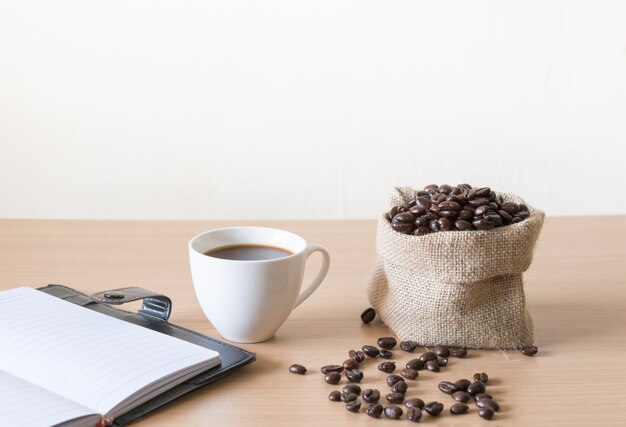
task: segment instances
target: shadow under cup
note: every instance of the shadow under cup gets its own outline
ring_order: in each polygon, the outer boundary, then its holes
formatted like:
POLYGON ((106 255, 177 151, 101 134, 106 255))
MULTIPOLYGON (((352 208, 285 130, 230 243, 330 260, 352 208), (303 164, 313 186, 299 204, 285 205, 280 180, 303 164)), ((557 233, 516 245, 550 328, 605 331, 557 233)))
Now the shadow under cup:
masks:
MULTIPOLYGON (((260 227, 231 227, 204 232, 191 239, 189 243, 190 264, 193 283, 197 298, 205 315, 223 337, 232 341, 244 343, 260 342, 270 339, 285 321, 295 306, 300 293, 307 256, 314 250, 326 251, 310 245, 298 235, 282 230, 260 227), (282 248, 292 253, 284 257, 265 260, 236 260, 213 257, 204 254, 217 248, 234 245, 258 245, 282 248)), ((297 302, 301 302, 307 295, 297 302)))

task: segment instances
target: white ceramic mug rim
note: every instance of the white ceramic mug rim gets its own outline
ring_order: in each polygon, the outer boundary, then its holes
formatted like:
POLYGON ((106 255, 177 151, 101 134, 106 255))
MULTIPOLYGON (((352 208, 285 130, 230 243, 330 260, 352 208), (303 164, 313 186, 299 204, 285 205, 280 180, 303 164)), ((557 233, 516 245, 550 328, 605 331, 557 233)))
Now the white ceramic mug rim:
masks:
MULTIPOLYGON (((287 234, 300 241, 302 248, 284 257, 264 260, 234 260, 219 258, 212 258, 221 262, 232 263, 275 263, 290 259, 299 255, 307 250, 308 244, 305 239, 298 235, 289 231, 270 227, 250 226, 233 226, 207 230, 196 235, 189 240, 188 247, 197 254, 209 257, 204 253, 199 251, 193 247, 193 243, 198 239, 203 236, 219 232, 223 232, 231 230, 261 230, 287 234)), ((222 246, 217 246, 208 250, 214 249, 222 246)))

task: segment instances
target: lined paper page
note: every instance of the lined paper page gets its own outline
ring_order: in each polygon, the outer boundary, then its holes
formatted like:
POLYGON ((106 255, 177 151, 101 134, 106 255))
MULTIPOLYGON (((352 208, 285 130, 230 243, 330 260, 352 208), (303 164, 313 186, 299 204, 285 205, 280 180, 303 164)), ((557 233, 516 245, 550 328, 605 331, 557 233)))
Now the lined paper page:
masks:
MULTIPOLYGON (((94 412, 78 404, 0 370, 0 425, 16 427, 46 427, 58 424, 64 421, 95 414, 94 412)), ((92 419, 91 426, 96 422, 92 419)), ((100 417, 96 416, 95 420, 100 417)))
POLYGON ((217 352, 90 310, 30 288, 18 288, 0 293, 0 369, 45 388, 102 414, 109 415, 109 411, 128 396, 175 372, 197 365, 207 368, 218 365, 221 360, 217 352))

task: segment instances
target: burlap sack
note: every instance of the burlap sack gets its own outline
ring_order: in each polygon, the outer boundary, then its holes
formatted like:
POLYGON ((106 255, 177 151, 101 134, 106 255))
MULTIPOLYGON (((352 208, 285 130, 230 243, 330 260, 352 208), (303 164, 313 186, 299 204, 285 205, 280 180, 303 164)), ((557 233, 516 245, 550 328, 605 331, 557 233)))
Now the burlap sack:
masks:
MULTIPOLYGON (((526 308, 522 277, 522 273, 528 269, 532 259, 533 248, 543 224, 544 213, 529 206, 530 217, 519 223, 485 231, 456 231, 431 233, 423 236, 406 235, 394 231, 384 217, 379 218, 377 232, 377 265, 366 286, 369 300, 384 323, 389 326, 399 339, 415 341, 424 346, 439 344, 472 348, 496 349, 519 348, 533 343, 532 320, 526 308)), ((414 189, 408 187, 396 189, 391 195, 389 207, 406 203, 414 194, 414 189)), ((498 192, 505 201, 524 203, 518 196, 498 192)))

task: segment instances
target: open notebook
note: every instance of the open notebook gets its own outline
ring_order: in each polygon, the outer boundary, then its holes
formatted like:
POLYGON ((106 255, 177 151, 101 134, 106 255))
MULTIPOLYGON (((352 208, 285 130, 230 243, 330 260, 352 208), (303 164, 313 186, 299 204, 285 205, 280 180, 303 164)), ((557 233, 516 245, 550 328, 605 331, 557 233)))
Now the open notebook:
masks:
POLYGON ((215 351, 87 309, 31 288, 17 288, 0 293, 0 425, 21 426, 94 426, 103 416, 113 418, 134 408, 204 371, 220 364, 220 355, 215 351))

